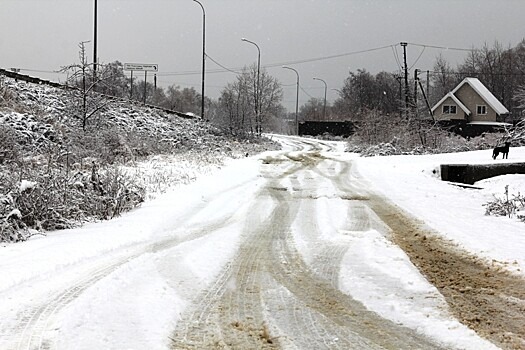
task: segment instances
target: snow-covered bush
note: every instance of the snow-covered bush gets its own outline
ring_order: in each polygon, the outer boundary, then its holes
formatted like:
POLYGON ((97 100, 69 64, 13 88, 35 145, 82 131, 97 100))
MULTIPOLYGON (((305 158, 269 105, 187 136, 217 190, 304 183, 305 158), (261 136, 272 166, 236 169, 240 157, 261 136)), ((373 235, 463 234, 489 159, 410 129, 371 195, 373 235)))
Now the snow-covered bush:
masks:
POLYGON ((488 215, 514 217, 516 217, 525 223, 525 197, 518 192, 518 194, 513 194, 511 198, 509 195, 508 184, 505 188, 504 198, 500 198, 495 196, 493 200, 486 203, 483 205, 487 208, 485 214, 488 215))
POLYGON ((93 163, 90 168, 82 169, 70 175, 61 167, 46 165, 34 168, 26 168, 22 171, 24 178, 20 181, 14 181, 20 174, 20 169, 5 167, 2 172, 0 200, 0 241, 18 241, 26 239, 37 232, 75 227, 86 221, 110 219, 138 206, 143 201, 145 194, 143 188, 138 185, 137 179, 128 176, 114 166, 100 170, 93 163))
POLYGON ((14 95, 12 91, 6 86, 4 77, 0 75, 0 107, 3 107, 10 106, 13 99, 14 99, 14 95))
POLYGON ((355 134, 350 138, 347 147, 347 151, 359 153, 363 156, 394 155, 401 154, 421 154, 444 153, 460 152, 492 148, 503 135, 489 133, 469 139, 450 132, 429 121, 418 119, 412 115, 401 117, 397 115, 383 116, 376 111, 369 111, 362 114, 363 121, 357 123, 358 127, 355 134))
POLYGON ((20 147, 15 137, 15 133, 10 127, 1 125, 0 128, 0 164, 7 163, 15 162, 19 159, 20 153, 20 147))

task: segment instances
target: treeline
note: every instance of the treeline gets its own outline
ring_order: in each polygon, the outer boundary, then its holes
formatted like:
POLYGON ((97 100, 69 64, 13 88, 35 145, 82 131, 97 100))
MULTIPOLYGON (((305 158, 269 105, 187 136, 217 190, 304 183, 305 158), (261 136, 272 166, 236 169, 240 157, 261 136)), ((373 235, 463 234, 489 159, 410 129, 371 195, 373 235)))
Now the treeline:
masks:
MULTIPOLYGON (((193 87, 187 88, 183 88, 175 84, 164 88, 156 85, 150 81, 145 81, 135 75, 132 83, 130 76, 126 75, 121 62, 116 61, 103 65, 99 65, 100 75, 97 80, 95 91, 113 96, 132 99, 136 101, 158 106, 168 109, 186 113, 189 112, 200 116, 201 110, 201 94, 196 91, 193 87)), ((91 77, 93 74, 90 65, 88 65, 90 72, 86 74, 91 77)), ((76 79, 75 85, 81 84, 81 79, 76 79)), ((208 105, 210 100, 206 100, 208 105)))

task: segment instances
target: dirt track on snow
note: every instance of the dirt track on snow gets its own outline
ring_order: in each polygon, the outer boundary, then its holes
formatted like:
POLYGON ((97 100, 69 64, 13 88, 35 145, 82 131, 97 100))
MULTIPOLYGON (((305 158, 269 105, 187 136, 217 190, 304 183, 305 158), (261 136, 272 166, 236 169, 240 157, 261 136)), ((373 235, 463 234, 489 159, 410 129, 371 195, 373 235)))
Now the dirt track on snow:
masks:
POLYGON ((482 336, 504 349, 525 349, 525 280, 504 270, 501 264, 484 261, 459 249, 430 230, 424 228, 424 224, 409 217, 394 206, 375 196, 371 201, 373 209, 384 222, 392 229, 394 242, 402 248, 427 279, 436 286, 447 302, 456 318, 482 336))
MULTIPOLYGON (((313 141, 306 150, 300 147, 283 157, 267 158, 267 167, 278 167, 282 171, 276 176, 275 170, 261 173, 266 181, 248 211, 243 232, 243 242, 236 256, 211 287, 195 298, 195 304, 183 315, 172 337, 173 349, 440 349, 441 345, 413 331, 382 318, 339 290, 338 285, 340 263, 348 248, 343 244, 321 245, 318 251, 322 253, 315 263, 315 271, 305 263, 294 242, 290 227, 299 210, 307 210, 316 198, 307 192, 309 184, 297 179, 321 178, 335 186, 343 199, 349 201, 349 217, 359 222, 350 223, 354 230, 362 229, 365 233, 369 228, 367 218, 362 219, 355 209, 366 205, 391 229, 391 239, 406 252, 412 262, 431 283, 441 292, 455 317, 483 337, 504 349, 525 349, 525 280, 506 272, 496 264, 489 264, 460 250, 386 200, 364 188, 351 164, 321 156, 318 148, 313 141), (335 172, 320 171, 317 166, 321 161, 334 163, 335 172), (271 214, 265 218, 258 215, 263 207, 274 204, 271 214), (292 184, 292 189, 286 186, 284 182, 292 184)), ((311 227, 313 237, 317 227, 311 227)), ((320 182, 312 182, 314 188, 320 182)))
MULTIPOLYGON (((305 154, 290 153, 284 157, 268 158, 265 163, 273 170, 261 174, 267 180, 248 210, 243 233, 243 241, 237 255, 222 273, 212 286, 196 297, 194 305, 182 316, 172 337, 172 349, 179 349, 442 349, 442 346, 409 329, 382 318, 339 290, 338 281, 340 262, 349 246, 333 244, 320 247, 323 256, 317 260, 315 271, 305 263, 298 251, 291 232, 291 226, 299 210, 308 210, 309 206, 316 199, 307 192, 308 184, 299 182, 298 178, 301 173, 309 172, 307 178, 315 179, 316 174, 331 182, 338 182, 338 174, 320 174, 316 168, 318 162, 325 159, 314 152, 305 154), (269 205, 273 207, 269 216, 258 215, 269 205), (274 167, 279 167, 281 171, 277 176, 274 167), (293 184, 291 190, 284 182, 293 184)), ((357 198, 349 188, 345 199, 357 198)), ((364 232, 369 229, 365 224, 361 228, 364 232)), ((311 226, 312 234, 317 229, 311 226)), ((349 169, 344 166, 343 173, 349 169)))

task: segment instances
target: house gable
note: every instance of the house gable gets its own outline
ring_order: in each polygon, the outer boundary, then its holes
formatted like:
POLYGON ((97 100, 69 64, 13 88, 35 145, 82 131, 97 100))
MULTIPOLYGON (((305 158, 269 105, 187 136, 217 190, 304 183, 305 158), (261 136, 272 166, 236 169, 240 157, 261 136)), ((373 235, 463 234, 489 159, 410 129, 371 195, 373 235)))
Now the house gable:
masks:
POLYGON ((451 93, 447 93, 432 109, 432 112, 435 120, 464 120, 466 116, 470 115, 471 113, 465 105, 455 96, 451 93))
POLYGON ((497 117, 496 111, 488 104, 486 100, 481 97, 469 84, 464 84, 454 93, 472 112, 469 119, 469 122, 478 121, 491 121, 495 122, 497 117))
POLYGON ((504 105, 484 86, 479 79, 475 78, 466 78, 451 92, 457 96, 456 92, 463 88, 466 84, 479 95, 485 102, 497 115, 502 115, 510 113, 504 105))

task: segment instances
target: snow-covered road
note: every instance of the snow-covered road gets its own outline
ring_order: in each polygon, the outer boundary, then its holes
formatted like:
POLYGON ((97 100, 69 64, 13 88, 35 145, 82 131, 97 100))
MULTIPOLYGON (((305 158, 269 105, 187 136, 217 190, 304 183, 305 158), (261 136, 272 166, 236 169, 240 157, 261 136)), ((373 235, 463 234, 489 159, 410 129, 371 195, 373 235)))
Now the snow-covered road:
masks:
POLYGON ((0 248, 0 349, 281 349, 497 349, 493 344, 481 338, 454 318, 443 295, 420 273, 403 250, 393 243, 391 227, 396 226, 392 218, 404 216, 393 206, 372 192, 353 166, 353 155, 343 153, 342 144, 280 136, 283 150, 237 161, 217 173, 147 203, 143 207, 110 222, 92 224, 80 229, 55 232, 46 237, 0 248))

